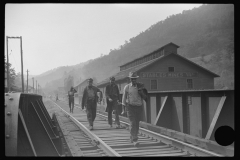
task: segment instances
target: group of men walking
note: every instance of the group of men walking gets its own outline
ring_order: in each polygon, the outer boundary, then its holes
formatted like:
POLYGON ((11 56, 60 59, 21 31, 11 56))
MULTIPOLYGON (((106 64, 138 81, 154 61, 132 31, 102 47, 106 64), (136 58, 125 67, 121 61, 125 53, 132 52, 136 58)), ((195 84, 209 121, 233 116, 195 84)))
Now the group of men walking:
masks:
MULTIPOLYGON (((112 112, 115 111, 115 118, 116 128, 121 128, 119 118, 119 110, 121 105, 124 107, 122 112, 126 112, 130 122, 130 140, 135 146, 139 146, 138 140, 139 122, 140 122, 143 110, 143 100, 147 101, 147 91, 142 83, 137 82, 138 77, 136 73, 130 71, 129 75, 130 83, 124 87, 122 99, 122 103, 120 101, 120 96, 118 87, 115 83, 115 78, 110 76, 110 83, 106 87, 105 94, 107 105, 106 111, 108 112, 108 123, 110 128, 113 128, 112 121, 112 112)), ((94 121, 96 117, 96 112, 97 102, 101 101, 103 96, 101 91, 97 87, 93 86, 93 79, 89 77, 88 82, 88 86, 86 86, 83 92, 82 102, 81 105, 82 109, 86 108, 87 117, 89 124, 89 130, 93 130, 94 121)), ((69 93, 69 101, 70 112, 73 113, 74 103, 74 98, 72 95, 77 91, 72 87, 69 93), (71 96, 71 102, 70 100, 71 96)))

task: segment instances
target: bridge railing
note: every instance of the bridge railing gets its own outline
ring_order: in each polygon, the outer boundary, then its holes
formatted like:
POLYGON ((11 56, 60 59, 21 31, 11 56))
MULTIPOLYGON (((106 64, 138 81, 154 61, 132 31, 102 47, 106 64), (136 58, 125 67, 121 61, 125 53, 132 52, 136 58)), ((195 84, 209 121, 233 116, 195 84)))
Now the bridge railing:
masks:
POLYGON ((59 134, 56 127, 50 117, 42 101, 42 96, 34 94, 16 93, 6 93, 5 96, 5 131, 6 137, 5 141, 6 155, 9 156, 61 156, 62 154, 61 140, 58 134, 59 134))

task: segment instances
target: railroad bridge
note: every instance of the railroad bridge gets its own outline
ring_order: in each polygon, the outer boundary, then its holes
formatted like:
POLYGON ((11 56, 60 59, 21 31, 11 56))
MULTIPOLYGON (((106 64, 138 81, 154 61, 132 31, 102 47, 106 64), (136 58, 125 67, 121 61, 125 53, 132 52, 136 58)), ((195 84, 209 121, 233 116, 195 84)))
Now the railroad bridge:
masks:
MULTIPOLYGON (((234 141, 226 145, 218 142, 216 135, 219 134, 219 128, 229 128, 234 131, 234 90, 189 90, 183 91, 150 91, 148 96, 149 102, 144 104, 144 118, 140 123, 139 139, 140 145, 135 148, 129 141, 129 120, 124 116, 120 116, 121 128, 117 129, 109 128, 107 124, 107 113, 98 106, 97 117, 94 123, 94 130, 90 131, 88 128, 86 114, 79 105, 75 104, 74 114, 70 114, 67 102, 63 100, 55 101, 37 94, 15 93, 5 93, 5 155, 8 156, 234 156, 234 141)), ((235 135, 226 135, 233 137, 235 135)))

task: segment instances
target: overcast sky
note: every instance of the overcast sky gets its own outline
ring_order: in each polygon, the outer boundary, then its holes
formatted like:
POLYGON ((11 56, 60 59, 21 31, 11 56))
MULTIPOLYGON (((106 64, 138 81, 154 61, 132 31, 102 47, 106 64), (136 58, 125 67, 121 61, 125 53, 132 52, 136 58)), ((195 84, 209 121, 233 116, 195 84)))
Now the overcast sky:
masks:
MULTIPOLYGON (((5 56, 7 52, 6 47, 6 36, 22 36, 23 62, 25 75, 28 68, 30 75, 38 75, 60 66, 69 66, 78 64, 98 57, 102 54, 109 54, 110 49, 116 49, 127 40, 138 35, 142 31, 144 31, 154 24, 165 19, 171 15, 180 13, 184 10, 188 10, 203 5, 201 4, 116 4, 52 4, 5 4, 5 56)), ((9 61, 15 69, 16 73, 21 72, 20 39, 8 39, 8 47, 9 61)))

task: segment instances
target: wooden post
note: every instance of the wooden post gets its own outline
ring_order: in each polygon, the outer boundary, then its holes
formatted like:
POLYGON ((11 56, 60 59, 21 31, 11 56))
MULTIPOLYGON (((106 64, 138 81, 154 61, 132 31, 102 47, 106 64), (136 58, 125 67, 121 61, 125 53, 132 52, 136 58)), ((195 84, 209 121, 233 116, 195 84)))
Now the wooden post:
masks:
POLYGON ((34 77, 32 77, 33 81, 33 94, 34 92, 34 77))
POLYGON ((36 81, 36 95, 37 93, 37 79, 36 81))
POLYGON ((28 69, 27 71, 27 94, 28 92, 28 69))

